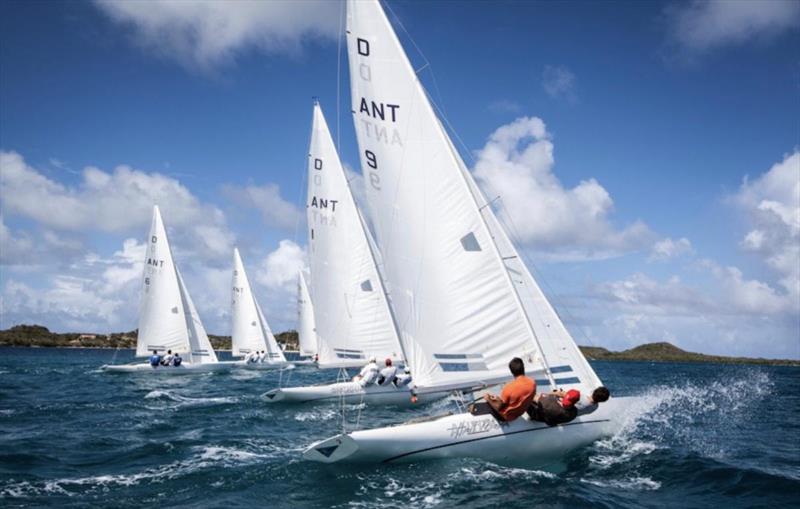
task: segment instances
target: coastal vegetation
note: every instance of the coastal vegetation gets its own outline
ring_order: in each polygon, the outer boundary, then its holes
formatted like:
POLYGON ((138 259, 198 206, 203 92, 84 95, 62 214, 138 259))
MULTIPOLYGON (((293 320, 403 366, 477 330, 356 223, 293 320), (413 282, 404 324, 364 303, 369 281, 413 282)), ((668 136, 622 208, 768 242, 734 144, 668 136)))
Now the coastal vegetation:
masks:
MULTIPOLYGON (((624 351, 611 351, 605 348, 593 346, 580 346, 581 351, 590 360, 710 363, 778 365, 800 366, 800 360, 733 357, 709 355, 685 351, 667 342, 647 343, 624 351)), ((5 330, 0 330, 0 346, 37 347, 117 348, 135 348, 137 331, 104 334, 84 333, 55 333, 40 325, 17 325, 5 330)), ((279 344, 287 350, 296 350, 298 346, 298 336, 296 331, 290 330, 274 335, 279 344)), ((208 334, 213 347, 217 350, 227 350, 231 348, 231 337, 208 334)))

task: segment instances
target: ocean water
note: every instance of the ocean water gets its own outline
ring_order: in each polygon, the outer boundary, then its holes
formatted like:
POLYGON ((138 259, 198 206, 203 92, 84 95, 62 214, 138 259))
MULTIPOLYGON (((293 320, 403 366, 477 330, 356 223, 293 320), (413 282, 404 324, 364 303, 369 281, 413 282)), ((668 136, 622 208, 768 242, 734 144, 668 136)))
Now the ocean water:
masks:
MULTIPOLYGON (((475 507, 567 508, 580 507, 800 507, 800 368, 676 364, 597 362, 593 365, 613 394, 644 396, 643 404, 632 413, 629 425, 614 437, 574 452, 567 459, 567 471, 557 473, 503 467, 474 459, 351 467, 303 462, 299 456, 304 446, 342 430, 342 408, 339 404, 280 406, 266 404, 260 395, 281 383, 295 385, 335 380, 336 372, 302 368, 283 373, 239 371, 168 378, 102 373, 97 368, 113 359, 121 363, 133 357, 131 351, 0 348, 0 507, 45 506, 70 507, 134 507, 164 505, 176 507, 475 507)), ((347 405, 344 412, 347 428, 379 426, 449 409, 447 401, 412 409, 347 405)))

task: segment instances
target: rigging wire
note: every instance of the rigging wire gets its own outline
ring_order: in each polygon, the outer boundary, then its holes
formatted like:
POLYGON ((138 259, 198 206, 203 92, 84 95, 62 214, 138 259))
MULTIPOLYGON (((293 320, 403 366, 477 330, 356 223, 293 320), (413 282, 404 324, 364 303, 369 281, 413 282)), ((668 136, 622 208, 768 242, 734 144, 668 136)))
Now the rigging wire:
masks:
MULTIPOLYGON (((442 105, 433 98, 423 86, 422 89, 446 126, 448 131, 456 140, 474 167, 476 161, 473 154, 450 121, 446 112, 436 78, 433 66, 423 52, 413 37, 403 24, 400 19, 388 3, 383 3, 392 15, 396 23, 400 27, 424 62, 423 66, 419 68, 417 72, 427 69, 436 92, 442 105)), ((574 317, 540 270, 533 262, 529 255, 524 251, 518 252, 525 264, 532 268, 537 275, 537 282, 541 281, 550 293, 551 297, 565 313, 583 338, 593 346, 597 345, 590 339, 583 328, 578 325, 574 317)), ((524 245, 520 242, 520 237, 518 233, 508 210, 504 208, 505 214, 497 218, 505 228, 513 243, 518 246, 524 245), (510 228, 508 222, 512 223, 510 228)), ((502 198, 498 196, 488 204, 502 198)), ((553 307, 557 315, 560 313, 553 307)))

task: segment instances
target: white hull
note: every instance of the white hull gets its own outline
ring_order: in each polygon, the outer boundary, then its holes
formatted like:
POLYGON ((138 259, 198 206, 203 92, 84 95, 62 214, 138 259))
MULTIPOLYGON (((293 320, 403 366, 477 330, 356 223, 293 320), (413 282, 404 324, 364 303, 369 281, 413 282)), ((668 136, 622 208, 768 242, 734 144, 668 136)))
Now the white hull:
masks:
POLYGON ((372 385, 363 388, 358 382, 342 382, 330 384, 310 386, 272 389, 263 395, 268 403, 283 403, 338 402, 342 398, 349 403, 363 403, 408 406, 412 406, 430 402, 447 397, 451 391, 430 392, 418 394, 417 403, 411 401, 412 395, 409 387, 397 388, 393 385, 384 386, 372 385))
POLYGON ((232 369, 268 370, 281 369, 294 369, 293 363, 289 362, 253 363, 246 363, 240 360, 235 361, 224 361, 195 364, 184 363, 180 366, 163 366, 153 367, 148 363, 144 363, 113 365, 105 365, 101 367, 102 371, 117 373, 149 373, 161 375, 175 375, 219 371, 226 371, 232 369))
POLYGON ((160 366, 154 367, 147 363, 112 365, 106 365, 101 368, 104 371, 114 373, 149 373, 161 375, 176 375, 228 370, 235 367, 236 361, 222 361, 197 364, 184 363, 180 366, 160 366))
POLYGON ((583 447, 601 438, 613 435, 623 426, 625 415, 637 398, 613 398, 599 407, 596 411, 560 426, 550 427, 543 423, 530 421, 524 416, 510 423, 501 424, 491 415, 474 416, 468 413, 455 414, 427 421, 354 432, 336 436, 314 443, 303 452, 303 459, 319 462, 378 463, 473 457, 505 465, 556 470, 563 467, 563 458, 569 451, 583 447))
POLYGON ((414 406, 443 399, 455 391, 469 393, 485 389, 493 383, 472 381, 435 387, 405 387, 397 388, 393 385, 380 386, 375 384, 363 387, 357 382, 345 382, 299 387, 279 388, 271 390, 264 394, 265 399, 271 403, 299 403, 339 401, 343 398, 347 403, 361 403, 380 404, 404 406, 414 406), (417 397, 416 403, 411 401, 412 396, 411 392, 412 388, 417 397))

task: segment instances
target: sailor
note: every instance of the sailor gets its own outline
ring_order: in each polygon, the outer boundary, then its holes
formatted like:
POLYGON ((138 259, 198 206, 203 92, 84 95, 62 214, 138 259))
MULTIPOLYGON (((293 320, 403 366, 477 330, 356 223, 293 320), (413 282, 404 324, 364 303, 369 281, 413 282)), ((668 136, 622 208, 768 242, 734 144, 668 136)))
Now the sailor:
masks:
POLYGON ((503 387, 500 397, 492 394, 486 394, 484 397, 489 405, 495 416, 501 421, 510 422, 522 415, 530 405, 536 392, 536 385, 535 381, 525 376, 525 369, 523 360, 515 356, 509 363, 509 368, 515 379, 503 387))
POLYGON ((267 359, 267 352, 263 350, 262 350, 258 358, 258 362, 260 363, 264 363, 267 359))
POLYGON ((161 357, 158 355, 157 350, 153 350, 153 354, 149 359, 150 365, 154 368, 158 367, 160 365, 161 361, 161 357))
POLYGON ((532 420, 544 422, 550 426, 554 426, 572 421, 578 416, 578 409, 575 404, 582 398, 579 390, 571 389, 568 391, 558 390, 548 394, 541 394, 534 398, 534 401, 527 410, 529 416, 532 420))
POLYGON ((382 386, 391 384, 395 380, 397 372, 397 367, 393 365, 391 357, 390 358, 385 359, 385 367, 380 371, 377 383, 382 386))
POLYGON ((608 400, 610 395, 609 391, 605 386, 600 386, 593 391, 590 396, 589 394, 582 395, 580 399, 575 404, 577 411, 577 415, 584 415, 589 414, 597 410, 599 404, 608 400))
POLYGON ((164 366, 170 366, 174 357, 172 354, 171 350, 172 349, 168 350, 167 355, 162 358, 160 363, 164 366))
POLYGON ((175 367, 179 367, 180 366, 182 362, 182 358, 178 352, 176 352, 174 357, 173 360, 173 364, 171 364, 175 367))
POLYGON ((410 367, 406 366, 403 373, 399 375, 396 375, 394 382, 393 380, 394 385, 398 388, 404 387, 410 384, 412 380, 411 372, 410 367))
POLYGON ((360 383, 362 387, 373 384, 377 380, 378 376, 378 367, 376 362, 376 358, 374 356, 369 358, 369 362, 362 369, 359 374, 354 377, 352 381, 356 381, 360 383))

